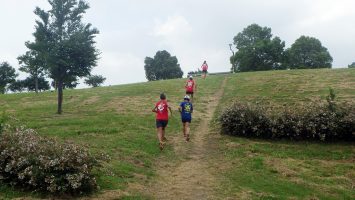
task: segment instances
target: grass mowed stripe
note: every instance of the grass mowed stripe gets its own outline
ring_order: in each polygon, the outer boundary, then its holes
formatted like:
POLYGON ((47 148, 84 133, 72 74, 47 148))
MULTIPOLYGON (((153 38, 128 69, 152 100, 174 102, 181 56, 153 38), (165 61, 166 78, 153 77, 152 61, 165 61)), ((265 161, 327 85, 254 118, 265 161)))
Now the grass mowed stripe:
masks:
MULTIPOLYGON (((312 142, 270 141, 222 136, 220 139, 218 153, 225 156, 217 161, 224 164, 218 167, 223 169, 222 188, 220 193, 227 197, 237 197, 241 199, 353 199, 355 195, 354 189, 355 165, 355 148, 353 143, 339 143, 333 144, 312 142)), ((229 76, 225 92, 215 116, 227 105, 234 100, 245 102, 266 104, 272 106, 277 113, 283 105, 292 106, 296 109, 310 101, 319 101, 329 94, 328 88, 330 87, 334 89, 340 102, 354 102, 355 96, 355 69, 343 69, 335 70, 323 69, 321 70, 303 70, 260 72, 242 73, 229 76)))

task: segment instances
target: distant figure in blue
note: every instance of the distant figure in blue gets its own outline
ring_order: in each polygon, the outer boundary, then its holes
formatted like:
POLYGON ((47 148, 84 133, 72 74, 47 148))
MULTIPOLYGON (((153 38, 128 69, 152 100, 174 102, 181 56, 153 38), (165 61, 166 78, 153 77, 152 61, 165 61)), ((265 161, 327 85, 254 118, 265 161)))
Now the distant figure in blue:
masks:
POLYGON ((183 133, 186 140, 187 141, 191 140, 190 139, 190 125, 192 118, 193 106, 191 102, 190 103, 190 98, 187 94, 185 97, 184 95, 184 101, 180 103, 179 111, 181 114, 181 118, 183 125, 183 133))

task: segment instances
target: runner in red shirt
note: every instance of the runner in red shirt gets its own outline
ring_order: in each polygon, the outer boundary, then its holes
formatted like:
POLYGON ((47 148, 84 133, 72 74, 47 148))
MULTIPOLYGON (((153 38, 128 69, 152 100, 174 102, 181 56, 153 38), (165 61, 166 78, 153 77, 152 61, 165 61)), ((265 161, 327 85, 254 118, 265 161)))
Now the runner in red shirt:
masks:
POLYGON ((188 81, 187 79, 185 86, 186 92, 187 95, 191 96, 191 103, 193 100, 193 95, 196 90, 196 86, 197 87, 192 75, 189 75, 188 81))
POLYGON ((208 65, 206 61, 204 61, 201 67, 202 71, 202 78, 205 79, 206 77, 207 72, 208 68, 208 65))
POLYGON ((160 96, 160 101, 156 103, 156 104, 153 110, 152 111, 156 113, 156 122, 157 134, 159 142, 159 146, 160 150, 163 150, 164 146, 165 133, 165 129, 168 123, 169 116, 168 113, 168 109, 169 109, 172 116, 172 112, 171 109, 166 100, 166 97, 164 93, 163 92, 160 96))

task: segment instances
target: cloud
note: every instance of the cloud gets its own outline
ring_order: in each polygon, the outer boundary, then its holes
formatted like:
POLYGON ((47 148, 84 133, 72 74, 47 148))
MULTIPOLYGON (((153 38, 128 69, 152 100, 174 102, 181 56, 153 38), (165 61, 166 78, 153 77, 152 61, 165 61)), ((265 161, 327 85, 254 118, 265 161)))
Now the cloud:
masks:
POLYGON ((169 37, 170 36, 185 35, 191 32, 192 29, 188 21, 182 16, 179 16, 178 15, 174 16, 168 17, 168 19, 164 22, 159 21, 161 20, 157 20, 155 21, 156 25, 154 31, 154 35, 157 36, 169 37))
POLYGON ((337 21, 341 21, 346 18, 351 16, 355 16, 353 10, 355 6, 355 2, 351 0, 342 0, 338 1, 328 0, 316 0, 316 1, 309 5, 308 9, 304 9, 307 11, 305 16, 303 20, 300 21, 300 25, 305 28, 315 26, 324 25, 328 25, 337 21))
POLYGON ((104 85, 113 85, 127 83, 142 82, 142 80, 145 80, 144 66, 144 62, 142 58, 138 57, 133 54, 129 53, 111 52, 105 52, 105 54, 102 54, 101 59, 100 59, 97 67, 93 70, 92 74, 98 74, 103 76, 107 78, 104 85))

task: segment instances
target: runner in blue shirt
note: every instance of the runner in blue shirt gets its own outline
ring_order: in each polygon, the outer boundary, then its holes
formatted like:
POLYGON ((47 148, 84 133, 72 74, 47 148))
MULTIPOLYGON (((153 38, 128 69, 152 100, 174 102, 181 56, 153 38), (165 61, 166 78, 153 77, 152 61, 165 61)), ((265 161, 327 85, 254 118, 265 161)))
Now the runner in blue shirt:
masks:
POLYGON ((186 140, 187 141, 191 140, 190 139, 189 135, 190 133, 190 125, 192 118, 193 106, 191 102, 190 103, 190 98, 187 94, 184 98, 184 101, 180 103, 179 111, 181 114, 181 118, 183 125, 183 133, 186 140))

